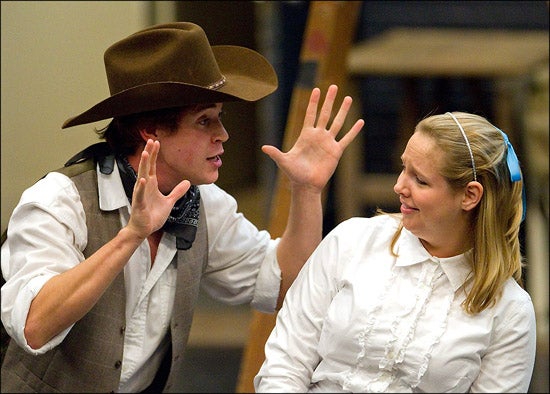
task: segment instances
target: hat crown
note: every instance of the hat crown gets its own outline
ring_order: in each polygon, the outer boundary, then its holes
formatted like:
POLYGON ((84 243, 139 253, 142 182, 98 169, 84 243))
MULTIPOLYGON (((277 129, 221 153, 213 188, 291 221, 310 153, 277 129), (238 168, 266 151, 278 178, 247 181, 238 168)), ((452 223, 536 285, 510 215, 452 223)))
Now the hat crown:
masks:
POLYGON ((104 60, 109 87, 111 95, 139 86, 153 83, 174 82, 206 87, 216 85, 223 78, 204 30, 200 26, 187 22, 180 22, 158 25, 136 33, 114 44, 105 51, 104 60))
POLYGON ((109 47, 104 54, 105 68, 111 95, 80 114, 67 119, 63 124, 63 128, 110 118, 167 108, 179 107, 192 104, 235 101, 256 101, 270 94, 277 88, 278 82, 276 73, 269 61, 253 50, 245 47, 225 45, 211 46, 203 29, 194 23, 186 22, 174 22, 150 27, 133 34, 109 47))

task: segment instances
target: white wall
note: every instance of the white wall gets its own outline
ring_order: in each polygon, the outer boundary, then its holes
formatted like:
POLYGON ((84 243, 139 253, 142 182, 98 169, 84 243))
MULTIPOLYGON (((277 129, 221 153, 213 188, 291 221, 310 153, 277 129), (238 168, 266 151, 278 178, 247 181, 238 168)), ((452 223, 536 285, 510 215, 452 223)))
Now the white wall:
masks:
POLYGON ((101 122, 73 127, 62 131, 61 126, 66 119, 82 112, 103 99, 109 96, 102 55, 108 46, 149 24, 151 2, 145 1, 1 1, 1 225, 2 232, 6 227, 10 216, 24 189, 32 184, 47 171, 62 166, 68 158, 90 144, 99 141, 92 128, 106 124, 101 122))

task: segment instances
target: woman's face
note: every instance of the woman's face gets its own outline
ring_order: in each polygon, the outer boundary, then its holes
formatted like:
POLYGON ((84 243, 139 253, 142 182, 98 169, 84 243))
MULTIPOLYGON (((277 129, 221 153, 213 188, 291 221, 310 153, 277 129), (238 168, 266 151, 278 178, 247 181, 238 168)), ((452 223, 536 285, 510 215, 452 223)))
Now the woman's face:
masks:
POLYGON ((428 251, 433 255, 441 257, 446 254, 452 255, 462 253, 464 249, 464 243, 468 236, 468 217, 461 204, 464 196, 462 191, 453 190, 448 182, 440 173, 443 163, 444 152, 439 149, 432 138, 420 132, 415 132, 409 140, 402 156, 403 168, 393 189, 399 196, 404 227, 420 239, 428 251))

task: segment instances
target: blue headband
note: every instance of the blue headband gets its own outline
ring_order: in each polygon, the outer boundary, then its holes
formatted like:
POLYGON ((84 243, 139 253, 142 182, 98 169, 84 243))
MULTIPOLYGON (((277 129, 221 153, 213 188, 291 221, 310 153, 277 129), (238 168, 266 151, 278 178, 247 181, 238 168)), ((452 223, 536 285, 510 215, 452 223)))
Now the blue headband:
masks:
MULTIPOLYGON (((497 128, 501 133, 504 139, 507 149, 506 159, 511 181, 516 182, 522 180, 522 175, 521 173, 519 161, 517 156, 512 145, 509 140, 508 136, 501 129, 497 128)), ((522 195, 523 209, 522 222, 525 218, 526 214, 526 203, 525 182, 523 182, 522 195)))

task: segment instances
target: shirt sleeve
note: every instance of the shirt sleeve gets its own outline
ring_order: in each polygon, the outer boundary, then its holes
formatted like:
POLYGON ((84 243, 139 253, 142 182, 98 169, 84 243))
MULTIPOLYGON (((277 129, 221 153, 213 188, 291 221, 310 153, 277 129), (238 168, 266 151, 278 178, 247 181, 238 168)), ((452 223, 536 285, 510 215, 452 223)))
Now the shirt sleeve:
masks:
POLYGON ((61 343, 70 330, 71 326, 59 334, 39 349, 34 350, 25 342, 24 329, 31 302, 43 286, 50 278, 75 266, 84 259, 82 252, 86 245, 87 239, 86 220, 77 190, 69 178, 59 173, 50 173, 25 191, 13 212, 8 225, 8 237, 2 248, 2 273, 6 281, 1 290, 1 319, 9 335, 24 349, 31 353, 42 354, 61 343))
POLYGON ((200 286, 212 297, 222 302, 233 305, 249 303, 255 308, 266 313, 274 313, 280 287, 281 273, 276 256, 276 251, 279 239, 272 239, 268 231, 260 231, 237 210, 237 203, 235 199, 216 185, 200 185, 201 201, 205 209, 208 230, 209 256, 209 261, 200 286))
MULTIPOLYGON (((471 388, 471 392, 527 392, 533 372, 536 349, 536 326, 534 309, 529 295, 525 292, 521 292, 520 298, 516 298, 510 301, 501 301, 501 305, 497 308, 502 312, 495 315, 495 319, 498 323, 493 331, 493 339, 486 353, 481 359, 480 373, 471 388)), ((512 279, 508 283, 508 287, 510 287, 512 279)))

